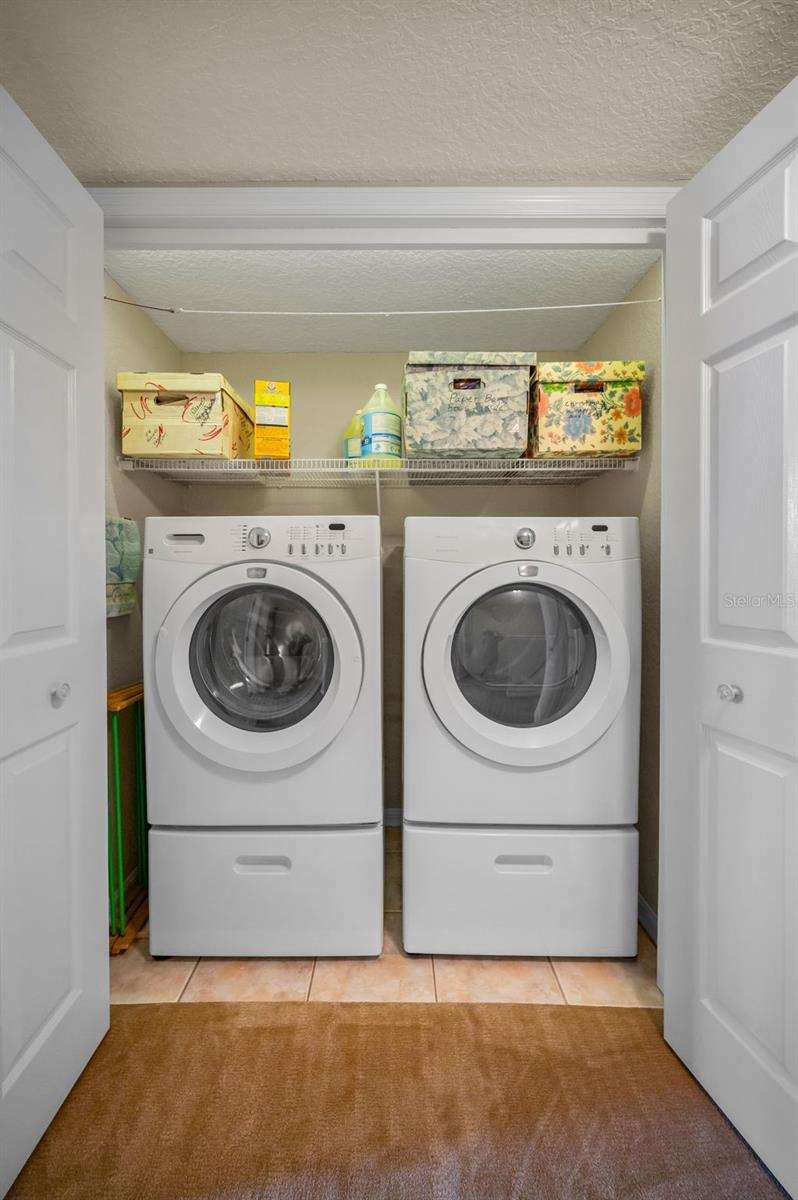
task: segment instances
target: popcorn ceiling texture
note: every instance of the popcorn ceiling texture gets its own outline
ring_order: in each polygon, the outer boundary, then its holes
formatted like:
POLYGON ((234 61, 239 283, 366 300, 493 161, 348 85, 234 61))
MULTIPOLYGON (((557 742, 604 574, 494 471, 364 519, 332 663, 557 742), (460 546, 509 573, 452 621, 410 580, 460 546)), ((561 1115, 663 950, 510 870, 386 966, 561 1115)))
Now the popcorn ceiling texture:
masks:
POLYGON ((797 70, 798 6, 794 0, 390 0, 110 0, 3 0, 0 4, 0 77, 11 94, 85 184, 235 183, 239 182, 405 185, 589 185, 677 183, 687 180, 790 80, 797 70))
MULTIPOLYGON (((657 250, 309 250, 279 251, 108 251, 106 269, 138 302, 179 307, 249 309, 358 311, 529 306, 621 300, 660 256, 657 250)), ((316 318, 213 316, 152 313, 147 314, 183 351, 356 352, 388 352, 428 346, 501 350, 538 349, 542 346, 577 346, 594 333, 613 309, 602 308, 530 313, 421 317, 316 318)))

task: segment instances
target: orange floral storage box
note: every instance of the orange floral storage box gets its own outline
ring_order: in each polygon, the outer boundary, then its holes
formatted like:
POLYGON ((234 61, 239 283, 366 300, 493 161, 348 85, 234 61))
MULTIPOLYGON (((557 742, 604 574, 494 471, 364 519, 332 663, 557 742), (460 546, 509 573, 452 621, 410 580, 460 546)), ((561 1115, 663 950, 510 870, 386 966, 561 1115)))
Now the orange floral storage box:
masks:
POLYGON ((252 456, 254 413, 220 373, 123 373, 117 375, 117 386, 122 394, 122 453, 127 456, 235 458, 247 458, 252 456))
POLYGON ((543 458, 613 456, 627 456, 639 454, 642 444, 642 417, 641 384, 645 378, 645 362, 636 359, 592 362, 551 362, 539 364, 536 400, 533 412, 534 428, 534 457, 543 458))

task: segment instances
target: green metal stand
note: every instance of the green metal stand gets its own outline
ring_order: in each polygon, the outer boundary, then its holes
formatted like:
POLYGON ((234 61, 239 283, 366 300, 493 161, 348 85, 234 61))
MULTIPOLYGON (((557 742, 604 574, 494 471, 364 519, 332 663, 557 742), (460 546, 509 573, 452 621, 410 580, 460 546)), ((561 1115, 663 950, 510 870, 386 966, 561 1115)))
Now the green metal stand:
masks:
POLYGON ((109 897, 109 927, 111 935, 125 935, 127 924, 126 897, 124 870, 124 836, 122 820, 122 802, 119 719, 120 713, 128 708, 133 707, 134 745, 134 785, 137 852, 137 881, 146 892, 148 881, 148 847, 147 836, 145 747, 143 705, 143 688, 140 683, 108 693, 108 709, 112 758, 112 766, 109 782, 108 849, 109 897))

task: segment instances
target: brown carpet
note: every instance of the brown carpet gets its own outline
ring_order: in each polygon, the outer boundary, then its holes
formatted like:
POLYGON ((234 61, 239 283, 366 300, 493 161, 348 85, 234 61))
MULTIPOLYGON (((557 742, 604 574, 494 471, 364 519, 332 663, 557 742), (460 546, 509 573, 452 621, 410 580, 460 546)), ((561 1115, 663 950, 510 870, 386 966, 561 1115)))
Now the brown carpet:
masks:
POLYGON ((424 1200, 774 1200, 785 1195, 661 1039, 661 1015, 651 1010, 508 1005, 216 1004, 117 1006, 112 1011, 112 1028, 9 1195, 15 1200, 424 1200))

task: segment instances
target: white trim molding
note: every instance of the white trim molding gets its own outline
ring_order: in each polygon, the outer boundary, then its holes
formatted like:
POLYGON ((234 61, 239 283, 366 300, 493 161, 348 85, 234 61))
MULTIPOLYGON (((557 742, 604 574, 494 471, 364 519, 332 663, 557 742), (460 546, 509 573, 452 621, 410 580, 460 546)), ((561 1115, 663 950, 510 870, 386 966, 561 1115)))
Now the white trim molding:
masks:
POLYGON ((619 248, 664 248, 666 206, 679 188, 383 188, 251 187, 194 187, 96 188, 91 193, 104 212, 108 249, 154 249, 383 248, 499 248, 526 247, 619 248))

